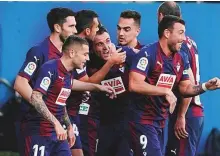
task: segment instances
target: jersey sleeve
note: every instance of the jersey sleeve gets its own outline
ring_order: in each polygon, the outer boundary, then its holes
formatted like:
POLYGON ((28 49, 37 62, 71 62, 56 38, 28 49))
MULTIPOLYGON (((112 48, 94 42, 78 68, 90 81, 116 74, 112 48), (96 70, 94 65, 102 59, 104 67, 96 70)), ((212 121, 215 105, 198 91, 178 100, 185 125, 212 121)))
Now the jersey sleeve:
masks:
POLYGON ((126 65, 127 63, 130 67, 132 63, 132 57, 133 59, 136 55, 136 54, 132 48, 125 46, 124 46, 121 48, 123 49, 121 50, 126 52, 126 61, 125 59, 126 65))
POLYGON ((28 51, 28 52, 26 56, 26 58, 20 70, 19 71, 18 75, 19 75, 27 79, 28 79, 28 81, 33 78, 33 77, 38 70, 41 65, 42 65, 44 60, 43 53, 42 53, 37 49, 39 48, 34 47, 32 48, 28 51))
POLYGON ((146 51, 145 49, 142 49, 139 53, 135 55, 136 56, 132 58, 130 71, 136 72, 141 74, 145 76, 147 76, 147 74, 149 70, 150 66, 149 68, 149 56, 146 51))
POLYGON ((73 71, 74 79, 78 79, 76 80, 80 79, 86 75, 87 75, 86 68, 85 66, 83 69, 76 69, 73 71))
POLYGON ((182 59, 183 61, 183 65, 184 67, 181 79, 181 81, 188 80, 189 78, 188 71, 190 67, 189 59, 187 54, 183 52, 182 54, 181 52, 182 59))
POLYGON ((55 73, 53 68, 47 64, 44 64, 40 69, 37 75, 35 84, 33 90, 38 91, 45 95, 47 94, 48 87, 49 89, 50 87, 54 81, 55 79, 56 74, 55 73))

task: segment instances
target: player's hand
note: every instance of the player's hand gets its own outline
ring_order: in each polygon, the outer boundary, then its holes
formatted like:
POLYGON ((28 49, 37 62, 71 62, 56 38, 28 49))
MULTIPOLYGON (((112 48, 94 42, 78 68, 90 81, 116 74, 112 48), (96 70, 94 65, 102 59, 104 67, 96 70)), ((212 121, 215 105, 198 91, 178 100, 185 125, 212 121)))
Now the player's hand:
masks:
POLYGON ((111 55, 116 52, 116 47, 112 42, 111 45, 109 47, 109 51, 110 55, 111 55))
POLYGON ((67 129, 67 134, 69 146, 71 148, 75 143, 75 138, 76 140, 74 132, 73 127, 74 126, 70 125, 69 126, 67 129))
POLYGON ((65 129, 64 131, 64 129, 59 122, 55 124, 54 127, 57 135, 57 139, 60 140, 66 140, 67 138, 67 133, 65 129))
POLYGON ((106 95, 110 97, 108 98, 114 99, 112 98, 116 98, 116 94, 114 89, 110 86, 100 85, 98 85, 100 91, 105 92, 108 94, 106 95))
POLYGON ((170 113, 172 114, 176 106, 177 98, 176 97, 171 90, 168 90, 166 95, 165 96, 166 99, 170 105, 169 110, 170 113))
POLYGON ((182 117, 177 117, 176 124, 175 122, 174 130, 175 134, 178 139, 183 138, 189 137, 188 136, 188 134, 185 128, 185 123, 186 125, 185 118, 186 117, 180 116, 182 117))
POLYGON ((212 90, 219 89, 220 87, 220 79, 216 77, 212 79, 210 79, 207 83, 206 81, 205 85, 208 90, 212 90))
POLYGON ((120 64, 124 62, 125 62, 126 56, 126 52, 125 51, 123 52, 119 52, 123 49, 122 48, 118 48, 120 49, 116 50, 116 52, 113 52, 111 55, 110 59, 109 60, 112 65, 116 64, 120 64))

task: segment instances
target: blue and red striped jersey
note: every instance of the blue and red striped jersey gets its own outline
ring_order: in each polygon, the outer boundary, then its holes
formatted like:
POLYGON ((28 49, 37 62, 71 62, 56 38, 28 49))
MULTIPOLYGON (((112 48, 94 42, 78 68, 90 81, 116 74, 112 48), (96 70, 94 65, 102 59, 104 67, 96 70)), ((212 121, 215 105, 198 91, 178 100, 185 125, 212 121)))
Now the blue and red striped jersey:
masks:
MULTIPOLYGON (((180 53, 175 53, 171 56, 166 56, 162 50, 161 46, 160 46, 159 42, 155 42, 144 47, 141 50, 133 60, 132 65, 130 71, 138 73, 143 75, 146 77, 145 80, 149 84, 157 86, 170 88, 174 90, 176 89, 180 81, 188 80, 189 78, 187 71, 189 67, 189 62, 187 56, 180 53)), ((135 122, 139 122, 143 124, 148 124, 153 125, 157 127, 161 127, 161 128, 165 126, 165 121, 168 117, 169 104, 164 96, 150 96, 142 95, 134 93, 132 94, 134 102, 131 105, 132 111, 130 119, 135 122)))
MULTIPOLYGON (((37 73, 42 65, 46 62, 51 59, 56 59, 61 57, 62 55, 62 53, 56 48, 52 42, 51 42, 49 37, 48 36, 45 40, 38 45, 35 46, 30 49, 26 55, 26 58, 18 74, 19 75, 26 78, 29 82, 30 85, 33 89, 33 81, 35 81, 37 73)), ((19 115, 17 119, 19 121, 21 120, 30 107, 29 103, 23 99, 21 104, 20 109, 19 115)))
MULTIPOLYGON (((62 118, 64 114, 64 110, 66 105, 66 101, 69 96, 71 92, 73 76, 73 72, 68 72, 63 65, 60 59, 55 59, 47 62, 41 67, 37 75, 36 74, 36 79, 33 83, 34 86, 32 90, 40 92, 43 94, 43 100, 45 103, 50 112, 56 117, 61 124, 63 124, 62 118)), ((24 133, 24 135, 32 135, 37 134, 43 136, 51 136, 56 134, 53 126, 50 122, 46 120, 32 107, 33 108, 29 110, 25 116, 25 118, 22 122, 22 129, 24 133)))
MULTIPOLYGON (((184 53, 188 56, 189 60, 190 66, 192 70, 196 86, 197 84, 198 86, 200 82, 200 78, 199 61, 199 56, 197 46, 195 42, 189 37, 186 37, 186 40, 183 42, 180 53, 184 53)), ((200 96, 198 95, 194 97, 193 98, 190 105, 186 115, 186 117, 193 117, 204 116, 203 107, 203 106, 200 100, 200 96)))

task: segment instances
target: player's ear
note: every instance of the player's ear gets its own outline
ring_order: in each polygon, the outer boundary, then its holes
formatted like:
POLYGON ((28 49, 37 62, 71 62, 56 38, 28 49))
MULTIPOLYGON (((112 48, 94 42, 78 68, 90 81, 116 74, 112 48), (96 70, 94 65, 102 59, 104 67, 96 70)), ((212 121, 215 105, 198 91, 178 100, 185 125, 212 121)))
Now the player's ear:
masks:
POLYGON ((168 39, 170 35, 170 30, 166 29, 164 31, 164 37, 168 39))
POLYGON ((58 24, 54 24, 54 28, 55 32, 60 33, 62 30, 61 26, 58 24))
POLYGON ((158 23, 163 19, 164 15, 162 13, 158 12, 158 23))
POLYGON ((141 29, 142 28, 138 27, 136 33, 136 38, 138 36, 141 31, 141 29))
POLYGON ((90 28, 86 28, 85 31, 86 36, 89 36, 91 32, 90 28))
POLYGON ((75 51, 73 50, 72 49, 69 53, 69 57, 71 58, 75 57, 75 51))

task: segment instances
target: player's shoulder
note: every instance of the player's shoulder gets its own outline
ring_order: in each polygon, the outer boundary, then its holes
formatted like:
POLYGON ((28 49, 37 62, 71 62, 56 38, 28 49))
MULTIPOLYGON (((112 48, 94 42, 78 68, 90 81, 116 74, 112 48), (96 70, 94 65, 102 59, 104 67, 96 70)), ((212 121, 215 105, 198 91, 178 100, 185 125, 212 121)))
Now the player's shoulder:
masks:
POLYGON ((58 69, 58 65, 59 59, 52 59, 54 60, 50 60, 44 63, 41 67, 41 69, 49 69, 54 70, 54 71, 58 69))
POLYGON ((158 46, 158 42, 154 42, 152 43, 146 44, 145 46, 141 48, 140 53, 139 51, 140 55, 144 56, 142 55, 151 56, 155 54, 156 54, 158 46))
POLYGON ((47 38, 45 39, 41 42, 35 45, 29 49, 28 54, 29 55, 31 55, 44 56, 47 48, 48 46, 48 39, 50 38, 47 38))
POLYGON ((196 43, 191 37, 187 36, 186 37, 186 38, 183 43, 183 45, 188 46, 186 47, 190 49, 193 48, 197 49, 197 44, 196 43))

